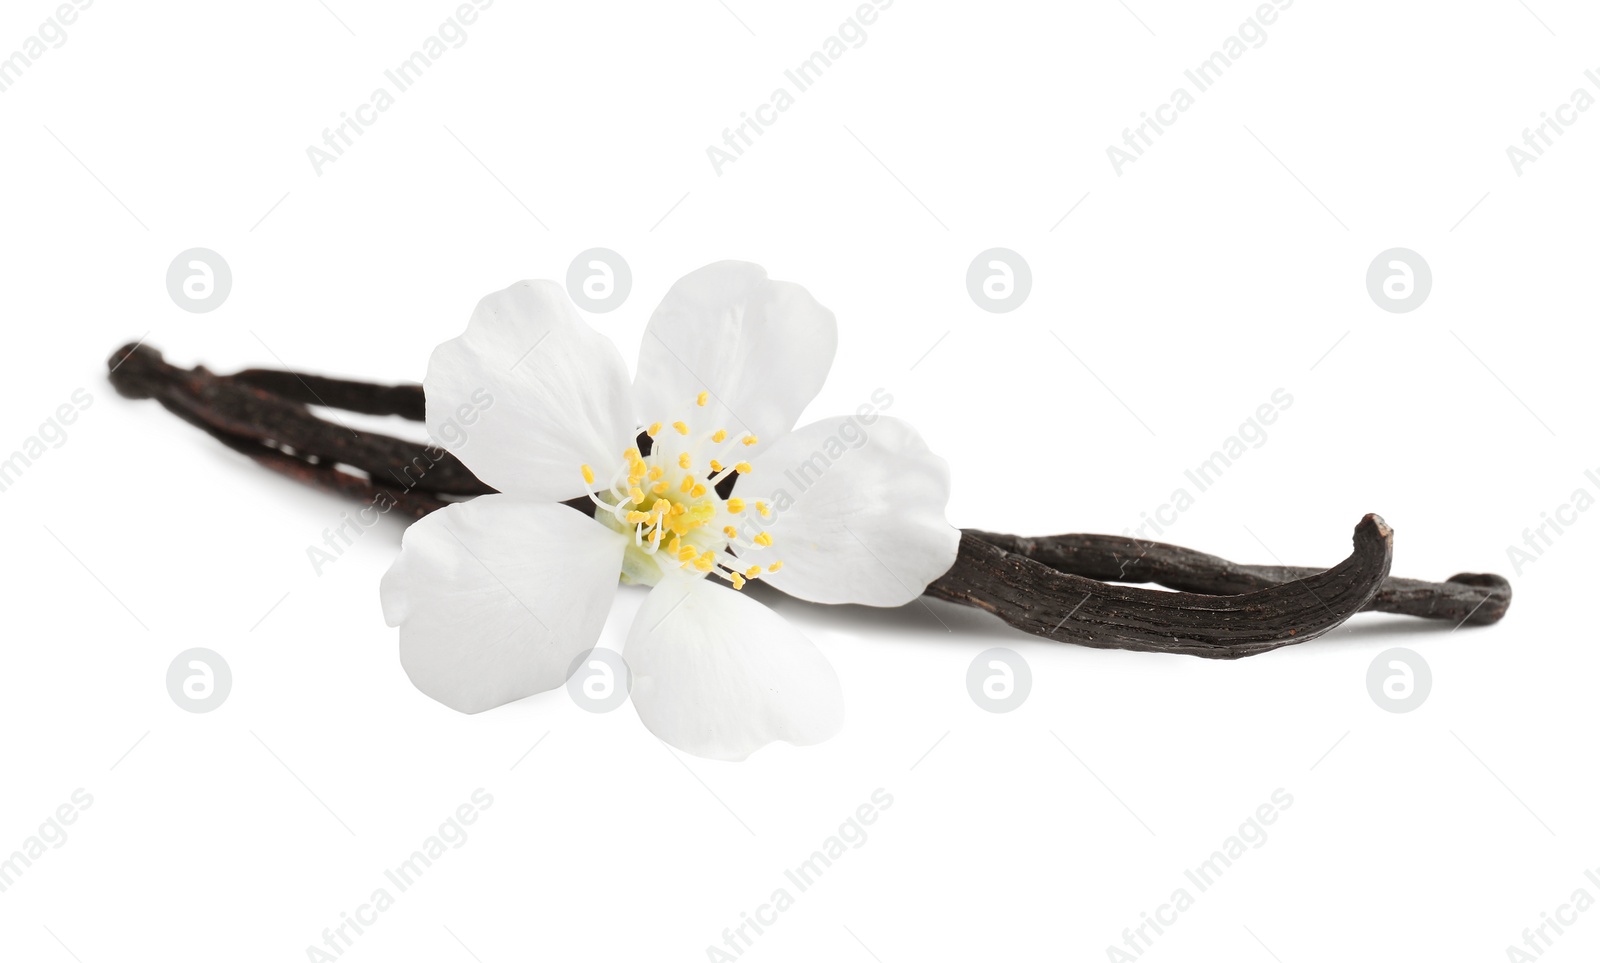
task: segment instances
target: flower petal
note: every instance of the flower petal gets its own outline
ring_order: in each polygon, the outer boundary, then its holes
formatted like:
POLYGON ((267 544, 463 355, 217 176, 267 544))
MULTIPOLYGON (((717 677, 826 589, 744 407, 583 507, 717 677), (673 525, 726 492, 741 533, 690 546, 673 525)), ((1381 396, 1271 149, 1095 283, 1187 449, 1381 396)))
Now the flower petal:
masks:
POLYGON ((765 565, 775 558, 784 562, 780 571, 761 576, 786 593, 815 602, 896 606, 910 603, 955 563, 961 535, 944 517, 951 490, 948 463, 930 451, 914 428, 900 419, 877 415, 869 423, 858 417, 838 417, 815 422, 778 441, 755 465, 755 471, 740 483, 748 499, 756 490, 767 495, 777 519, 771 523, 772 547, 751 555, 750 561, 765 565))
POLYGON ((622 461, 622 452, 633 444, 637 432, 625 365, 615 345, 580 319, 561 288, 550 281, 524 281, 481 300, 462 336, 440 345, 432 354, 425 383, 427 427, 433 440, 458 456, 484 482, 504 492, 556 501, 582 496, 587 490, 580 467, 587 463, 606 479, 622 461))
POLYGON ((832 737, 843 724, 843 698, 838 678, 826 657, 786 620, 752 598, 706 579, 667 578, 652 590, 638 612, 624 652, 633 678, 632 700, 643 722, 657 737, 682 750, 706 758, 739 760, 772 741, 781 740, 797 745, 812 745, 832 737))
POLYGON ((439 510, 413 524, 405 533, 400 556, 382 579, 381 596, 386 622, 400 628, 400 659, 418 690, 461 712, 478 712, 562 685, 576 656, 595 645, 616 590, 626 537, 563 505, 501 494, 483 496, 439 510))
POLYGON ((798 284, 768 279, 763 267, 727 260, 700 269, 677 281, 651 317, 641 347, 634 388, 639 417, 645 421, 682 419, 766 438, 788 432, 823 385, 837 347, 835 316, 798 284), (708 407, 694 412, 694 401, 702 391, 708 394, 708 407))

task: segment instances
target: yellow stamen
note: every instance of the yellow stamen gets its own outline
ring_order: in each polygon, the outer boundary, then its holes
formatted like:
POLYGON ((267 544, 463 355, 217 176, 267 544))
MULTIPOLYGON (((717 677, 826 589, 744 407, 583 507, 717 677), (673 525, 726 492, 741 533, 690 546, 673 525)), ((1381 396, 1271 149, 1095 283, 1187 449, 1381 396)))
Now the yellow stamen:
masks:
POLYGON ((659 466, 652 466, 648 472, 648 477, 653 480, 658 480, 662 478, 664 474, 664 469, 659 466))
POLYGON ((660 495, 665 494, 670 486, 666 481, 658 481, 651 487, 651 491, 653 494, 660 495))
POLYGON ((583 478, 587 484, 593 484, 595 481, 595 475, 591 465, 585 464, 581 466, 583 478))
POLYGON ((625 461, 631 465, 634 462, 640 460, 640 454, 637 448, 631 447, 624 452, 625 461))
POLYGON ((708 551, 695 560, 694 565, 696 569, 702 572, 710 572, 715 566, 715 553, 708 551))
POLYGON ((776 572, 780 570, 783 564, 782 560, 771 563, 766 569, 770 573, 776 572))
POLYGON ((723 469, 722 463, 715 459, 710 460, 710 467, 713 473, 720 473, 723 469))
POLYGON ((687 436, 689 433, 689 429, 685 422, 679 421, 673 423, 673 427, 681 435, 687 436))
POLYGON ((706 493, 707 490, 705 486, 697 483, 693 487, 690 492, 691 497, 698 498, 703 497, 706 493))
POLYGON ((771 545, 773 540, 769 532, 762 532, 756 536, 753 540, 756 544, 766 547, 771 545))
POLYGON ((631 501, 635 504, 639 504, 644 501, 645 495, 641 489, 634 487, 629 492, 631 501))
POLYGON ((735 466, 735 471, 739 474, 745 474, 752 471, 752 467, 749 462, 740 461, 735 466))
POLYGON ((688 494, 695 484, 693 476, 685 476, 680 485, 680 491, 688 494))
POLYGON ((693 546, 682 546, 676 551, 676 556, 679 560, 684 562, 693 561, 699 554, 693 546))
POLYGON ((762 501, 756 501, 756 510, 764 517, 769 517, 771 513, 766 502, 762 501))
POLYGON ((758 443, 758 438, 754 435, 747 435, 742 440, 742 444, 746 446, 752 446, 758 443))
POLYGON ((731 526, 725 526, 723 530, 725 536, 731 540, 737 538, 738 534, 737 529, 730 525, 731 526))
POLYGON ((655 422, 650 427, 647 432, 649 436, 654 437, 659 433, 662 427, 662 422, 655 422))
POLYGON ((712 441, 720 444, 726 439, 727 433, 725 429, 718 429, 712 436, 712 441))
POLYGON ((696 402, 698 406, 703 407, 707 405, 709 396, 709 392, 702 391, 698 396, 696 402))
POLYGON ((761 567, 758 565, 749 568, 745 574, 747 578, 756 578, 761 572, 761 567))
POLYGON ((691 462, 689 453, 685 452, 680 454, 678 461, 679 467, 686 470, 690 468, 691 462))
POLYGON ((736 590, 742 590, 747 580, 737 572, 732 572, 730 576, 733 585, 736 590))
POLYGON ((742 499, 736 498, 727 499, 726 506, 728 511, 733 514, 737 514, 743 512, 745 505, 742 499))

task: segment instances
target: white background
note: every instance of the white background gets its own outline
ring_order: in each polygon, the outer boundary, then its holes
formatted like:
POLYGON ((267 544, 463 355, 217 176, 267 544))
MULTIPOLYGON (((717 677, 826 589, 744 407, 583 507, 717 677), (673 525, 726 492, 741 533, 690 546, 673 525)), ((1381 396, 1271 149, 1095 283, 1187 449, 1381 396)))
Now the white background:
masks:
MULTIPOLYGON (((172 1, 93 5, 0 99, 4 336, 0 455, 18 448, 80 387, 94 403, 0 498, 7 628, 0 646, 0 856, 17 846, 80 786, 94 804, 0 899, 0 957, 21 960, 299 960, 480 786, 495 802, 453 849, 343 954, 347 960, 703 959, 878 787, 894 804, 743 956, 744 960, 1101 959, 1280 787, 1294 798, 1269 833, 1144 952, 1146 960, 1495 960, 1571 897, 1600 858, 1595 828, 1593 561, 1600 516, 1581 519, 1518 575, 1506 553, 1600 468, 1593 424, 1596 109, 1517 176, 1505 151, 1600 68, 1600 12, 1575 0, 1297 3, 1121 177, 1105 154, 1255 10, 1251 2, 897 3, 740 159, 716 175, 705 152, 852 14, 854 3, 521 4, 500 0, 338 161, 316 174, 305 154, 453 12, 451 2, 298 1, 255 7, 172 1), (1395 574, 1435 579, 1470 570, 1513 576, 1517 600, 1502 625, 1472 629, 1365 614, 1325 639, 1234 663, 1053 645, 951 605, 831 611, 767 595, 838 667, 849 704, 844 732, 819 748, 770 747, 740 765, 681 757, 647 734, 630 707, 596 717, 556 691, 473 718, 450 712, 408 684, 376 597, 403 526, 388 518, 317 576, 305 551, 352 506, 270 475, 149 403, 120 399, 104 379, 106 355, 140 336, 181 364, 287 366, 382 380, 420 378, 433 345, 458 333, 478 298, 521 278, 562 278, 575 253, 595 245, 622 251, 635 272, 632 298, 594 321, 633 356, 651 307, 676 277, 714 259, 745 258, 806 286, 840 318, 839 361, 811 416, 849 411, 881 386, 954 468, 954 524, 1030 533, 1131 529, 1279 387, 1295 404, 1164 538, 1243 561, 1333 565, 1362 513, 1379 511, 1396 530, 1395 574), (234 669, 232 697, 209 715, 181 712, 163 683, 173 655, 196 645, 221 651, 234 669), (1020 251, 1035 273, 1031 297, 1011 314, 981 312, 965 293, 967 263, 993 245, 1020 251), (164 288, 169 261, 196 245, 221 251, 235 273, 231 298, 212 314, 179 311, 164 288), (1410 646, 1433 666, 1432 696, 1409 715, 1381 711, 1366 692, 1367 664, 1391 646, 1410 646), (1002 644, 1032 665, 1033 695, 1011 714, 980 712, 964 686, 973 656, 1002 644), (1414 313, 1380 311, 1364 288, 1369 261, 1400 245, 1432 264, 1433 293, 1414 313)), ((0 12, 0 57, 20 48, 54 6, 17 0, 0 12)), ((1600 912, 1587 911, 1544 956, 1578 961, 1600 950, 1600 912)), ((606 631, 617 645, 641 594, 626 591, 606 631)))

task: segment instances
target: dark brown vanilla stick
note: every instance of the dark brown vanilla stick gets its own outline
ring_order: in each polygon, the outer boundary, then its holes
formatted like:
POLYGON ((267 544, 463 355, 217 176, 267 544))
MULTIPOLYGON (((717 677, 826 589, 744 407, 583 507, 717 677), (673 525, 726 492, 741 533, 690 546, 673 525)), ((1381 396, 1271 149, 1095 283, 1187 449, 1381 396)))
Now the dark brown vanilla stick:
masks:
MULTIPOLYGON (((1211 555, 1173 545, 1118 536, 1071 534, 1031 537, 972 530, 975 536, 1006 550, 1038 561, 1057 571, 1104 581, 1157 584, 1180 591, 1209 595, 1234 595, 1313 576, 1319 570, 1303 567, 1242 565, 1211 555)), ((1508 611, 1512 594, 1510 583, 1501 576, 1489 574, 1459 574, 1442 583, 1392 577, 1385 580, 1367 610, 1479 625, 1497 623, 1508 611)))
POLYGON ((195 413, 190 405, 173 401, 162 394, 155 394, 155 398, 172 413, 209 434, 226 446, 251 458, 261 465, 294 480, 328 492, 354 498, 385 511, 396 509, 415 520, 450 503, 433 494, 423 491, 379 484, 364 476, 341 469, 333 462, 314 462, 292 455, 258 439, 232 434, 217 428, 195 413))
POLYGON ((230 376, 235 382, 264 390, 282 399, 374 415, 395 415, 419 422, 425 419, 425 400, 421 384, 381 385, 271 369, 247 369, 230 376))
POLYGON ((1087 646, 1185 654, 1222 659, 1238 658, 1313 639, 1328 632, 1368 605, 1388 575, 1392 554, 1392 530, 1376 515, 1367 515, 1355 530, 1353 554, 1337 567, 1302 578, 1239 595, 1209 595, 1145 590, 1065 573, 1000 547, 973 533, 964 533, 955 566, 926 590, 929 596, 978 607, 1031 634, 1087 646))
MULTIPOLYGON (((1495 575, 1457 575, 1446 584, 1387 578, 1393 533, 1374 515, 1357 527, 1355 555, 1332 570, 1242 565, 1176 546, 1101 535, 1018 536, 965 530, 955 566, 927 589, 927 595, 989 610, 1016 627, 1042 637, 1091 646, 1235 658, 1317 637, 1364 608, 1478 625, 1499 621, 1510 603, 1510 583, 1495 575), (1153 582, 1181 591, 1161 593, 1107 582, 1153 582)), ((156 399, 166 408, 259 463, 303 483, 375 504, 389 503, 414 519, 450 504, 446 497, 493 492, 453 457, 436 447, 351 429, 319 418, 310 405, 421 420, 425 412, 420 385, 383 385, 255 368, 231 376, 168 365, 153 348, 128 345, 110 357, 111 381, 125 397, 156 399)), ((568 503, 581 510, 590 507, 583 499, 568 503)))
MULTIPOLYGON (((310 411, 304 398, 319 399, 319 384, 333 395, 309 402, 364 412, 421 417, 421 411, 414 399, 421 391, 379 386, 359 399, 350 389, 359 383, 281 373, 278 383, 291 382, 299 386, 295 395, 287 399, 237 376, 218 376, 201 367, 186 370, 166 363, 159 352, 146 345, 121 348, 110 359, 112 384, 127 398, 155 398, 169 409, 212 432, 254 441, 317 464, 349 465, 385 485, 449 495, 474 495, 494 492, 447 451, 373 432, 362 432, 322 419, 310 411)), ((264 380, 259 371, 250 373, 258 380, 264 380)))

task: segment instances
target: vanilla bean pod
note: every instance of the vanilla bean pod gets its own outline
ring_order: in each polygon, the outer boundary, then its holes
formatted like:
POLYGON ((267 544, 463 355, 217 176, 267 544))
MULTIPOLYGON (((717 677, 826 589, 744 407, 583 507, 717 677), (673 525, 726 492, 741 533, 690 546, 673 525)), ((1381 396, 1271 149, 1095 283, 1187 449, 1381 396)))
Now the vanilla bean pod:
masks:
POLYGON ((184 369, 166 363, 160 352, 146 345, 130 345, 112 354, 110 379, 120 394, 133 398, 155 398, 170 410, 213 432, 254 441, 316 464, 346 465, 361 470, 384 486, 449 495, 491 494, 496 490, 478 480, 455 456, 442 449, 373 432, 362 432, 322 419, 309 410, 307 403, 377 414, 421 415, 421 407, 409 398, 421 391, 371 385, 365 393, 353 390, 362 383, 301 376, 287 371, 276 381, 297 384, 298 392, 287 398, 236 376, 215 375, 202 367, 184 369), (315 389, 320 384, 331 397, 315 389))
POLYGON ((384 385, 271 369, 244 369, 229 377, 235 382, 264 390, 283 399, 373 415, 394 415, 416 421, 423 421, 425 417, 425 398, 421 384, 384 385))
POLYGON ((359 475, 340 469, 336 464, 327 462, 318 463, 301 458, 249 437, 231 434, 216 427, 194 413, 190 406, 170 401, 162 392, 150 395, 131 395, 131 397, 152 397, 176 416, 207 433, 227 447, 251 458, 264 467, 306 485, 386 508, 397 508, 415 520, 450 504, 433 494, 377 484, 363 474, 359 475))
MULTIPOLYGON (((1157 584, 1179 591, 1208 595, 1230 595, 1249 592, 1315 575, 1314 567, 1243 565, 1183 547, 1121 536, 1074 534, 1032 537, 972 530, 973 535, 1006 550, 1038 561, 1057 571, 1104 581, 1157 584)), ((1366 610, 1442 620, 1457 624, 1489 625, 1499 621, 1507 612, 1513 595, 1509 581, 1499 575, 1462 573, 1440 583, 1393 577, 1386 579, 1366 610)))
MULTIPOLYGON (((1473 624, 1491 624, 1503 617, 1511 600, 1510 584, 1500 576, 1463 574, 1441 583, 1387 577, 1392 556, 1392 530, 1373 514, 1356 527, 1354 554, 1333 569, 1243 565, 1181 547, 1107 535, 1061 535, 1033 537, 964 530, 956 564, 924 594, 987 610, 1021 630, 1049 639, 1095 647, 1178 653, 1214 658, 1237 658, 1318 637, 1365 609, 1473 624), (1177 591, 1154 591, 1117 583, 1155 583, 1177 591)), ((422 421, 426 408, 421 385, 383 385, 269 369, 248 369, 229 376, 171 366, 152 347, 129 344, 108 359, 111 382, 127 398, 154 398, 170 411, 258 463, 305 484, 372 503, 386 498, 414 519, 450 504, 446 497, 493 493, 453 456, 436 447, 345 427, 318 417, 311 405, 422 421)), ((587 499, 575 499, 571 507, 589 511, 587 499)))
POLYGON ((1139 589, 1061 572, 1031 558, 1010 552, 974 533, 964 532, 958 559, 950 571, 929 586, 927 595, 988 610, 1015 627, 1038 636, 1093 647, 1187 654, 1211 658, 1238 658, 1313 639, 1339 626, 1371 601, 1388 574, 1392 555, 1392 530, 1376 515, 1367 515, 1354 531, 1355 552, 1338 566, 1295 580, 1238 595, 1207 595, 1139 589))
POLYGON ((215 437, 229 447, 250 457, 259 464, 295 481, 335 494, 355 499, 385 511, 396 510, 413 519, 419 519, 432 512, 447 506, 449 502, 431 493, 376 483, 367 477, 342 470, 330 463, 316 464, 251 441, 208 430, 215 437))

